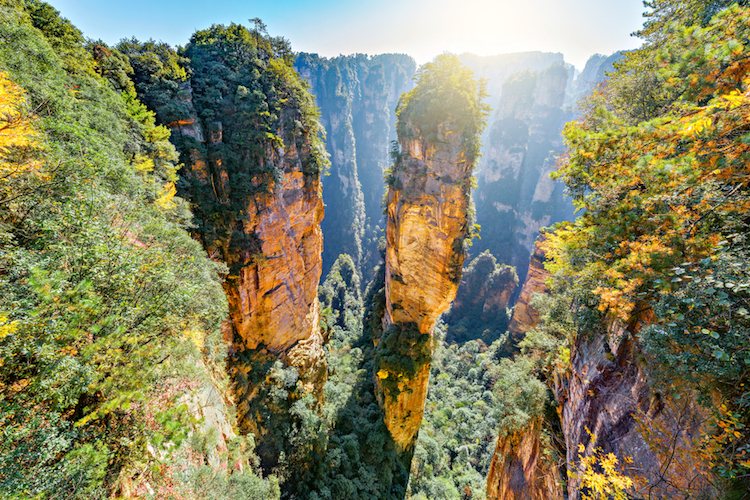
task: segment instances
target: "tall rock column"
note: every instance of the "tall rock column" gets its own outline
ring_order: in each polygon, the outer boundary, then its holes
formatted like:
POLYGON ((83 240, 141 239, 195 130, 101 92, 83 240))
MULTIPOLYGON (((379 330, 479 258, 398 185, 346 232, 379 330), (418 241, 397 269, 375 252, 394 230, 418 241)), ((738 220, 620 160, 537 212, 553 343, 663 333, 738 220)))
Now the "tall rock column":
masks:
POLYGON ((479 149, 479 139, 488 111, 481 101, 484 96, 484 84, 475 80, 472 72, 453 56, 443 55, 418 70, 416 88, 401 97, 397 111, 400 151, 393 151, 394 163, 388 180, 389 188, 386 207, 385 310, 382 322, 383 334, 376 341, 376 380, 378 397, 385 413, 385 422, 401 452, 411 453, 421 421, 428 385, 433 332, 436 319, 447 309, 454 298, 461 278, 465 240, 471 237, 473 226, 470 192, 472 171, 479 149))
POLYGON ((180 185, 192 205, 198 224, 194 231, 212 258, 228 266, 224 287, 230 307, 230 316, 223 329, 229 349, 227 368, 231 376, 241 432, 254 434, 258 453, 267 471, 276 466, 283 452, 292 468, 305 467, 309 460, 288 441, 298 423, 290 407, 311 392, 313 405, 321 407, 327 374, 324 341, 319 328, 319 307, 317 290, 322 270, 323 234, 320 226, 324 212, 320 177, 328 161, 313 99, 293 69, 290 58, 259 31, 235 25, 214 27, 194 34, 184 52, 189 61, 192 76, 177 96, 187 116, 169 124, 185 165, 180 185))

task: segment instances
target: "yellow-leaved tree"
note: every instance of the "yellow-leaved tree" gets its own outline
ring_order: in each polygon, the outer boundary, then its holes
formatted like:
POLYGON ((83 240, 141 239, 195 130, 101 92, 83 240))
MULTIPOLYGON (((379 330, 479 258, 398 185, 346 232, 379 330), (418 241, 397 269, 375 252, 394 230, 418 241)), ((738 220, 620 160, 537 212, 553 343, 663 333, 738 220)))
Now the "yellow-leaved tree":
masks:
POLYGON ((25 93, 22 88, 9 79, 6 73, 0 72, 0 201, 5 201, 14 197, 19 188, 19 179, 30 174, 39 176, 39 163, 31 157, 31 151, 39 147, 38 135, 33 126, 31 116, 25 111, 25 93))

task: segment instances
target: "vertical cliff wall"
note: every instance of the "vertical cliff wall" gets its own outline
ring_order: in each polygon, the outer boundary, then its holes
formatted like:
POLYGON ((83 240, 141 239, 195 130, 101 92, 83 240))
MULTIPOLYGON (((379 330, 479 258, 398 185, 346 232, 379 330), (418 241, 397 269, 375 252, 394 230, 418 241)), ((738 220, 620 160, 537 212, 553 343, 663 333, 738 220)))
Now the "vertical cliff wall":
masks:
POLYGON ((514 308, 508 328, 510 343, 515 346, 522 340, 526 332, 535 327, 540 321, 539 313, 531 306, 532 294, 537 293, 549 293, 549 288, 546 282, 551 274, 544 268, 545 256, 543 246, 545 239, 545 235, 540 235, 535 242, 533 251, 531 255, 527 274, 519 296, 514 308))
MULTIPOLYGON (((639 347, 636 335, 650 320, 646 311, 630 324, 623 325, 616 321, 605 321, 601 330, 579 334, 570 348, 570 367, 565 370, 558 369, 548 384, 553 387, 559 421, 547 414, 547 422, 537 421, 518 431, 499 438, 488 480, 488 498, 502 499, 519 498, 562 498, 550 477, 562 478, 559 469, 540 460, 539 444, 543 425, 557 427, 565 442, 568 499, 581 499, 582 478, 585 472, 581 457, 595 457, 597 464, 607 453, 613 453, 619 461, 617 472, 633 478, 636 497, 672 498, 686 493, 711 496, 710 474, 697 451, 706 419, 694 396, 681 387, 673 387, 670 394, 655 389, 646 356, 639 347)), ((550 293, 546 281, 550 274, 544 267, 544 236, 540 236, 535 245, 528 274, 513 314, 509 328, 511 344, 516 346, 528 331, 540 324, 541 317, 530 303, 533 293, 550 293)))
MULTIPOLYGON (((222 331, 229 348, 228 369, 233 381, 240 431, 255 433, 258 453, 265 467, 273 467, 285 446, 296 421, 288 414, 292 404, 306 393, 313 393, 317 405, 322 403, 327 370, 322 336, 319 330, 319 308, 317 291, 322 269, 323 234, 320 226, 324 212, 321 177, 327 162, 313 100, 292 67, 289 47, 266 35, 261 24, 251 31, 239 25, 217 26, 195 33, 183 52, 182 64, 191 78, 176 82, 143 63, 140 91, 146 101, 157 104, 157 116, 174 118, 168 123, 184 164, 178 188, 191 204, 198 225, 192 230, 212 258, 228 266, 224 286, 231 314, 222 331)), ((137 62, 140 48, 134 45, 132 59, 137 62)))
POLYGON ((456 57, 445 55, 419 69, 417 87, 400 99, 398 110, 398 131, 400 151, 393 151, 394 161, 388 180, 385 265, 385 307, 382 336, 377 340, 376 367, 379 400, 385 411, 385 422, 400 451, 411 451, 421 422, 428 383, 433 328, 436 320, 449 306, 456 294, 464 258, 464 240, 471 236, 470 198, 471 176, 487 111, 480 101, 485 95, 483 85, 476 82, 471 71, 460 63, 456 57))
POLYGON ((295 67, 309 83, 321 113, 320 119, 326 130, 327 147, 331 160, 330 175, 323 179, 325 204, 332 208, 322 223, 322 229, 326 236, 323 254, 323 272, 327 273, 340 254, 348 253, 367 276, 378 262, 377 243, 384 225, 381 204, 384 192, 383 173, 389 162, 390 141, 395 140, 395 108, 399 96, 413 87, 412 78, 416 65, 411 57, 398 54, 385 54, 371 57, 360 54, 329 59, 303 53, 296 58, 295 67))
POLYGON ((534 418, 524 429, 499 436, 487 482, 487 500, 561 500, 565 498, 559 464, 551 463, 545 457, 545 446, 550 446, 541 439, 543 422, 541 418, 534 418))
POLYGON ((554 168, 557 154, 561 153, 563 146, 560 134, 566 120, 567 113, 563 108, 568 83, 572 76, 570 69, 560 62, 540 71, 523 71, 510 76, 504 81, 494 117, 485 141, 482 158, 479 165, 478 184, 475 194, 477 209, 477 221, 482 228, 481 239, 476 246, 477 251, 488 249, 502 262, 517 267, 520 279, 524 279, 534 241, 539 229, 559 221, 573 219, 573 207, 569 199, 564 197, 563 183, 551 181, 549 174, 554 168))
POLYGON ((685 495, 695 498, 711 498, 718 493, 713 489, 708 464, 704 463, 699 450, 707 419, 694 394, 678 387, 669 394, 653 387, 645 358, 638 345, 636 333, 650 321, 646 312, 627 326, 612 321, 604 331, 578 337, 571 351, 571 370, 555 379, 555 394, 566 444, 568 468, 573 473, 568 480, 569 499, 580 499, 582 467, 580 456, 615 454, 620 462, 619 471, 633 479, 636 496, 647 498, 675 498, 685 495))
MULTIPOLYGON (((562 486, 564 475, 560 464, 551 462, 548 448, 552 445, 549 438, 544 436, 545 431, 549 435, 550 423, 540 416, 531 419, 524 427, 510 431, 506 429, 500 429, 497 443, 487 480, 487 498, 493 500, 529 499, 534 500, 565 498, 562 486)), ((550 274, 544 267, 545 257, 544 242, 546 236, 540 235, 536 240, 530 262, 529 269, 509 324, 508 352, 518 352, 518 345, 527 332, 538 325, 541 319, 538 311, 531 304, 533 294, 550 292, 546 282, 550 274)))

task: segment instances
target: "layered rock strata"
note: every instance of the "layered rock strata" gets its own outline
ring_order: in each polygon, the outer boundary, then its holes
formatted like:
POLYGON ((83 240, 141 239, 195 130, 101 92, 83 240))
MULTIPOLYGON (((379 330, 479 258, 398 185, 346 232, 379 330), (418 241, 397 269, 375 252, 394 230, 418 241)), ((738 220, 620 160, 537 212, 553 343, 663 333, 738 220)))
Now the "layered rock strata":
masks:
POLYGON ((185 105, 193 112, 191 118, 170 124, 173 136, 182 151, 185 167, 181 173, 201 224, 196 234, 212 258, 227 265, 228 273, 224 285, 230 308, 230 316, 222 329, 230 352, 228 368, 233 381, 240 431, 255 433, 259 456, 271 467, 281 451, 275 443, 266 445, 265 438, 271 443, 274 425, 269 419, 288 419, 288 415, 268 414, 263 387, 276 383, 268 373, 276 360, 298 371, 299 384, 284 387, 291 391, 301 390, 314 393, 318 404, 322 403, 327 370, 323 338, 319 330, 319 307, 317 290, 322 270, 323 234, 320 226, 324 213, 320 173, 310 173, 311 146, 304 137, 281 125, 301 120, 293 107, 282 111, 276 135, 282 139, 284 147, 276 147, 270 143, 262 145, 266 170, 274 169, 282 174, 270 182, 259 175, 248 180, 228 170, 223 159, 228 146, 224 143, 227 132, 217 119, 208 124, 199 119, 192 104, 190 87, 181 95, 188 96, 185 105))
POLYGON ((541 434, 543 423, 541 418, 533 418, 526 428, 499 437, 487 481, 487 500, 561 500, 565 498, 560 467, 558 463, 551 463, 545 455, 545 447, 550 445, 542 441, 541 434))
MULTIPOLYGON (((411 133, 415 138, 401 141, 401 157, 394 167, 393 178, 387 200, 385 279, 386 308, 383 323, 383 331, 408 328, 419 332, 412 339, 411 344, 425 343, 431 351, 431 337, 437 318, 447 310, 458 289, 464 257, 463 241, 468 235, 469 183, 473 166, 465 157, 459 134, 449 123, 440 126, 436 143, 427 143, 414 128, 411 133)), ((412 446, 420 425, 428 386, 429 364, 428 360, 407 376, 398 373, 380 372, 378 377, 387 426, 402 451, 412 446)))
POLYGON ((508 329, 510 342, 515 346, 522 340, 526 332, 535 327, 540 321, 539 313, 531 305, 532 295, 536 293, 546 294, 550 292, 546 282, 551 274, 544 268, 545 256, 543 247, 546 239, 543 234, 536 239, 531 257, 527 274, 518 299, 514 307, 508 329))
POLYGON ((686 496, 693 498, 713 498, 718 492, 712 489, 708 465, 700 458, 699 450, 707 419, 697 402, 695 395, 676 390, 670 395, 656 391, 651 384, 646 362, 637 342, 637 332, 649 323, 649 314, 645 313, 628 325, 610 322, 604 332, 579 337, 571 350, 571 371, 555 379, 555 391, 563 433, 566 443, 568 468, 571 473, 568 483, 569 499, 581 498, 582 457, 597 456, 597 460, 612 452, 619 460, 618 473, 626 475, 634 481, 633 491, 636 498, 674 498, 686 496))

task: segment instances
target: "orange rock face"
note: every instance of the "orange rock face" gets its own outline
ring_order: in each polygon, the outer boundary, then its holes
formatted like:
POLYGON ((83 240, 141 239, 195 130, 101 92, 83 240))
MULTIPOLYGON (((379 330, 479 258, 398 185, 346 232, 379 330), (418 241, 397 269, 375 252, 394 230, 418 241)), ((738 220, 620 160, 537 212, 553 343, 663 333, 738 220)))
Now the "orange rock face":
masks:
MULTIPOLYGON (((319 330, 319 307, 317 290, 322 270, 323 237, 320 225, 324 212, 319 175, 306 174, 304 162, 309 155, 308 145, 297 137, 285 137, 281 127, 278 133, 284 140, 284 148, 274 149, 267 144, 264 159, 283 172, 281 179, 271 183, 268 189, 237 191, 222 161, 221 154, 212 153, 223 139, 221 122, 211 123, 211 134, 204 133, 199 121, 192 119, 171 124, 173 134, 201 141, 208 151, 207 157, 196 148, 188 152, 189 161, 181 174, 187 181, 200 184, 213 198, 209 203, 235 208, 224 212, 220 210, 204 225, 211 226, 202 242, 211 257, 226 264, 230 270, 224 285, 230 308, 230 316, 223 328, 225 340, 230 347, 229 372, 233 378, 240 430, 253 433, 260 438, 272 424, 256 411, 265 405, 256 388, 262 380, 261 372, 270 368, 255 361, 280 360, 284 366, 297 367, 304 391, 315 393, 317 402, 321 403, 327 370, 322 336, 319 330)), ((252 187, 261 186, 262 179, 252 178, 252 187)), ((199 204, 207 200, 194 199, 192 203, 199 204)), ((269 463, 273 462, 273 452, 269 452, 269 463)), ((290 118, 282 115, 280 122, 290 118)))
MULTIPOLYGON (((383 321, 384 331, 393 325, 401 327, 414 324, 421 335, 426 337, 417 342, 430 343, 436 319, 447 310, 457 291, 464 258, 463 241, 467 234, 470 181, 472 166, 466 159, 460 145, 459 134, 446 125, 438 135, 438 143, 429 144, 421 138, 401 141, 402 156, 394 167, 393 178, 387 200, 385 275, 386 310, 383 321)), ((411 450, 422 419, 429 378, 429 360, 411 373, 407 375, 382 371, 378 373, 379 392, 385 413, 385 421, 400 451, 411 450), (391 376, 390 385, 382 382, 391 376), (397 376, 397 391, 393 380, 397 376)))
MULTIPOLYGON (((523 430, 499 437, 487 481, 487 498, 494 500, 514 500, 518 499, 539 500, 548 499, 553 500, 565 498, 561 485, 562 476, 557 464, 550 464, 542 457, 546 443, 542 443, 541 436, 543 422, 537 417, 523 430)), ((539 313, 530 305, 533 293, 549 293, 546 281, 550 274, 544 267, 545 258, 543 246, 546 238, 541 234, 536 240, 530 262, 530 266, 509 325, 510 341, 514 347, 524 337, 525 333, 539 324, 540 320, 539 313)))
POLYGON ((317 288, 321 273, 321 255, 323 240, 320 224, 323 214, 323 205, 315 190, 312 194, 306 191, 302 172, 287 173, 277 193, 266 195, 247 206, 247 219, 242 226, 247 234, 253 234, 259 239, 261 253, 243 256, 227 255, 225 260, 228 264, 240 259, 242 265, 238 276, 228 281, 225 287, 230 304, 231 325, 236 337, 242 339, 241 348, 254 349, 263 346, 274 353, 286 352, 301 340, 307 339, 317 330, 319 318, 317 288))
POLYGON ((558 464, 548 462, 543 455, 545 445, 540 440, 542 423, 540 418, 534 418, 526 428, 518 432, 499 437, 487 481, 487 500, 561 500, 565 498, 562 486, 562 476, 558 464))
POLYGON ((543 247, 545 239, 544 235, 540 235, 535 242, 534 249, 530 259, 529 269, 517 302, 514 308, 510 323, 508 328, 510 336, 514 345, 524 338, 525 333, 536 326, 540 320, 539 314, 530 304, 533 293, 550 293, 546 281, 550 274, 544 267, 545 257, 543 247))

